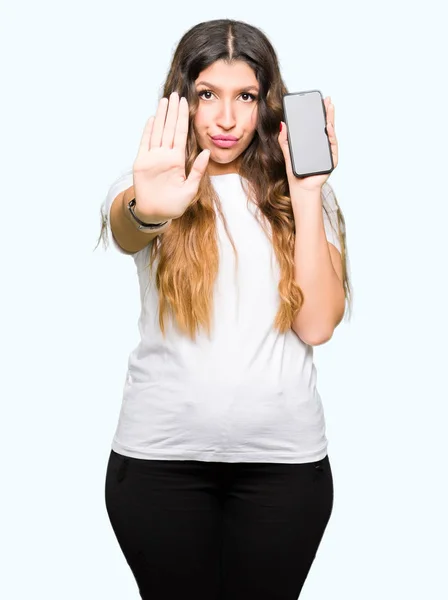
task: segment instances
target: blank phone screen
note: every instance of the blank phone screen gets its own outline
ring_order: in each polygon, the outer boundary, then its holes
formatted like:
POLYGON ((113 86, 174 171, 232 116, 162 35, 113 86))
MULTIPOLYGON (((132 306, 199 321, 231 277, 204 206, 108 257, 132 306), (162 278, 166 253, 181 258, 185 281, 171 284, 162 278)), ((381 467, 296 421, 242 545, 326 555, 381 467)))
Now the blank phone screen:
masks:
POLYGON ((288 129, 288 139, 293 170, 297 176, 303 176, 325 172, 330 172, 333 168, 329 143, 325 129, 326 123, 325 109, 320 91, 311 91, 292 94, 288 94, 283 97, 286 124, 288 129))

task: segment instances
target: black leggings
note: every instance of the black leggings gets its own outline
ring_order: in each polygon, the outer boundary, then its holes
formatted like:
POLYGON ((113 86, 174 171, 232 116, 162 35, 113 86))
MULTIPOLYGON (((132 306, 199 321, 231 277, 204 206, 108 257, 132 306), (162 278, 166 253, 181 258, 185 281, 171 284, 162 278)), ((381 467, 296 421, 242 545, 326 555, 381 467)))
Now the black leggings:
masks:
POLYGON ((186 597, 198 600, 297 600, 314 559, 333 509, 333 479, 328 456, 316 462, 300 464, 207 462, 190 460, 146 460, 126 457, 111 451, 107 469, 105 491, 106 508, 116 537, 144 600, 173 600, 186 597))

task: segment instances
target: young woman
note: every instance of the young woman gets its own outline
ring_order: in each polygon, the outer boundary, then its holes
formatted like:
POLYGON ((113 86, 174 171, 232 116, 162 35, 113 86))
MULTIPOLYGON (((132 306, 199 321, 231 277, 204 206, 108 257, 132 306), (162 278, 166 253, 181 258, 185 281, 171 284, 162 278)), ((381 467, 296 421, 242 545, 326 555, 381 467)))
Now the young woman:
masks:
MULTIPOLYGON (((172 600, 187 596, 199 600, 297 600, 314 559, 333 508, 333 480, 327 449, 324 413, 317 385, 312 346, 328 341, 343 317, 350 290, 347 272, 344 220, 326 174, 297 179, 292 172, 281 98, 287 92, 273 47, 261 30, 233 19, 199 23, 183 36, 176 50, 156 113, 147 121, 133 168, 113 184, 102 207, 104 238, 108 232, 117 250, 134 256, 141 290, 140 341, 129 357, 121 410, 107 468, 105 492, 107 510, 115 535, 144 600, 172 600)), ((334 107, 326 97, 327 128, 335 166, 338 160, 334 107)))

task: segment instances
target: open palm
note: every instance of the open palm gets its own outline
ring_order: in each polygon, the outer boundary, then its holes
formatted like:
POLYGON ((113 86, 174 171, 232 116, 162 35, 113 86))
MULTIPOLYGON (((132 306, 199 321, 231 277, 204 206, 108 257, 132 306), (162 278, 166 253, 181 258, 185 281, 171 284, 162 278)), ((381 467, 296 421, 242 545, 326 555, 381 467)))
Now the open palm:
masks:
POLYGON ((177 218, 181 216, 194 198, 207 167, 210 154, 208 150, 203 151, 197 156, 187 179, 185 169, 186 153, 189 119, 189 107, 186 99, 173 92, 168 100, 165 96, 160 100, 155 116, 150 117, 145 126, 136 158, 133 165, 134 188, 138 213, 143 220, 156 215, 161 215, 166 219, 177 218))

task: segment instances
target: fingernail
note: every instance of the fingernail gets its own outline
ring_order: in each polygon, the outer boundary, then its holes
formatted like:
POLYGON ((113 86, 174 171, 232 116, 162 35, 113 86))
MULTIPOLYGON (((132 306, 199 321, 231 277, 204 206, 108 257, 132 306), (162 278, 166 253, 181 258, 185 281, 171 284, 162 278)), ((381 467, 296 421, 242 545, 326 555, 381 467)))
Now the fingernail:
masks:
POLYGON ((280 133, 282 130, 282 122, 280 122, 280 133))

